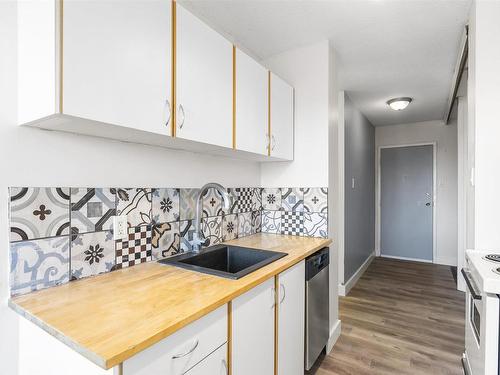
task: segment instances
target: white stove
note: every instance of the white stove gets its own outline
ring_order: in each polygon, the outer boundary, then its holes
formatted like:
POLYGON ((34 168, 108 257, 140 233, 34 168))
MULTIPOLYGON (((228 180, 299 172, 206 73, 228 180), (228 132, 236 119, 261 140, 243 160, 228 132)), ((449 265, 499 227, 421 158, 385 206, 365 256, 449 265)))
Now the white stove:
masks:
POLYGON ((490 251, 466 250, 465 267, 461 270, 467 285, 466 300, 465 342, 464 367, 466 374, 475 375, 499 375, 499 328, 500 306, 499 300, 500 288, 500 253, 494 253, 490 251))

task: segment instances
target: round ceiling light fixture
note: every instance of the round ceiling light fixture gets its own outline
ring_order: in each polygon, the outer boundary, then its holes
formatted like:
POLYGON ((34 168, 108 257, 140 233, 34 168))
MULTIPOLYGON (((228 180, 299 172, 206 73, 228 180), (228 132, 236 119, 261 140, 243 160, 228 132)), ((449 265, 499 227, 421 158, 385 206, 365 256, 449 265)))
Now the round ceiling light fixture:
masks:
POLYGON ((412 101, 412 98, 408 97, 401 97, 397 98, 391 99, 387 101, 387 105, 392 109, 396 111, 400 111, 405 109, 412 101))

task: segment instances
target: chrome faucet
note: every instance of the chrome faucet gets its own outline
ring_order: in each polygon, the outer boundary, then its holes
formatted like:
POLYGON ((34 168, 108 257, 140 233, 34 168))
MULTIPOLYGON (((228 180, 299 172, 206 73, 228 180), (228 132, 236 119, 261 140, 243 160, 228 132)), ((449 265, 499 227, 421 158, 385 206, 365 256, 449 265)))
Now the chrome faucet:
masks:
POLYGON ((224 209, 227 210, 230 208, 232 199, 223 186, 217 183, 208 183, 202 187, 199 192, 196 201, 196 208, 195 227, 192 241, 190 241, 192 251, 199 252, 204 241, 204 237, 202 232, 200 229, 200 222, 202 214, 203 205, 202 204, 202 197, 209 189, 213 188, 221 195, 223 199, 224 209))

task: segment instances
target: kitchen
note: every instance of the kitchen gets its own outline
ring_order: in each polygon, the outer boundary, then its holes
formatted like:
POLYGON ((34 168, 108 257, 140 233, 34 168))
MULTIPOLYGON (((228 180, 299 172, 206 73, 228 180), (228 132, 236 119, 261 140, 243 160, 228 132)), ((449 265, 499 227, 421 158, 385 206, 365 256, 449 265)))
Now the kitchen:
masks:
MULTIPOLYGON (((342 331, 338 292, 348 294, 369 264, 353 277, 343 272, 349 256, 342 244, 344 199, 339 187, 343 185, 341 131, 342 56, 328 38, 296 41, 270 53, 255 53, 255 40, 246 42, 238 31, 219 26, 210 11, 223 18, 223 11, 214 5, 186 1, 114 2, 68 1, 2 2, 2 50, 11 51, 1 63, 2 81, 2 147, 3 193, 1 202, 4 251, 0 284, 2 327, 1 354, 6 374, 66 374, 69 365, 73 374, 240 373, 299 374, 313 365, 306 360, 313 345, 305 341, 316 313, 321 315, 318 346, 311 357, 335 356, 335 348, 342 331), (249 263, 231 270, 229 262, 221 272, 220 256, 228 260, 231 254, 249 263), (307 307, 314 297, 324 301, 310 311, 307 307), (321 276, 320 287, 313 285, 316 276, 321 276)), ((490 107, 474 106, 473 100, 492 104, 491 77, 475 74, 475 98, 469 97, 469 116, 475 116, 476 151, 475 160, 475 240, 469 248, 498 250, 496 234, 490 221, 498 201, 487 187, 499 177, 485 167, 498 158, 498 151, 486 140, 494 138, 498 130, 486 125, 490 107)), ((459 9, 475 9, 470 18, 485 26, 468 38, 486 38, 469 50, 469 70, 491 68, 485 57, 495 43, 494 27, 487 15, 499 12, 492 2, 458 2, 459 9)), ((449 66, 448 87, 453 83, 452 73, 461 35, 458 31, 449 66)), ((243 1, 240 16, 245 20, 246 5, 243 1)), ((417 96, 409 110, 420 105, 417 96)), ((356 6, 377 7, 370 2, 356 6)), ((292 10, 296 4, 282 4, 292 10)))

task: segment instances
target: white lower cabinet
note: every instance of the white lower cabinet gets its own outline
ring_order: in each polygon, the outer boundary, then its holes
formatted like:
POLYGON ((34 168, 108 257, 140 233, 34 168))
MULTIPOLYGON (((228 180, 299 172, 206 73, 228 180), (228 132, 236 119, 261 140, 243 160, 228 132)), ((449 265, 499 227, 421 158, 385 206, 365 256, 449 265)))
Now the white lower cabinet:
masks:
POLYGON ((220 347, 214 352, 187 372, 184 374, 189 375, 228 375, 227 354, 227 344, 220 347))
MULTIPOLYGON (((224 345, 227 341, 227 305, 224 305, 149 348, 137 354, 123 363, 123 375, 181 375, 191 370, 195 370, 195 365, 209 359, 209 355, 219 353, 217 349, 224 345)), ((207 370, 216 366, 212 361, 223 363, 218 359, 211 359, 206 362, 207 371, 197 370, 188 374, 218 375, 224 372, 207 370)))
POLYGON ((274 279, 273 277, 232 301, 232 334, 231 338, 232 342, 232 375, 274 375, 274 316, 275 306, 274 279))
POLYGON ((304 375, 304 345, 305 323, 305 262, 303 261, 283 272, 278 277, 279 292, 278 315, 278 375, 304 375))

